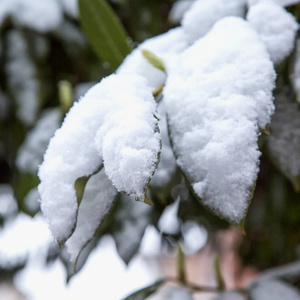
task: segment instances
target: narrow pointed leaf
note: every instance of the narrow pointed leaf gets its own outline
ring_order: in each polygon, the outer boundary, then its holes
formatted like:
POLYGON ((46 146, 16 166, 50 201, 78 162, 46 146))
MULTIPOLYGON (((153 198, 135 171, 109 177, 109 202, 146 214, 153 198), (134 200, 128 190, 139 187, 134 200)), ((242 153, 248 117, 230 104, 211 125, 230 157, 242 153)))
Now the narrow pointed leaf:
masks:
POLYGON ((79 7, 81 24, 87 36, 92 47, 97 54, 104 62, 108 62, 113 70, 114 70, 121 64, 124 59, 131 51, 126 34, 118 18, 105 0, 79 0, 79 7))

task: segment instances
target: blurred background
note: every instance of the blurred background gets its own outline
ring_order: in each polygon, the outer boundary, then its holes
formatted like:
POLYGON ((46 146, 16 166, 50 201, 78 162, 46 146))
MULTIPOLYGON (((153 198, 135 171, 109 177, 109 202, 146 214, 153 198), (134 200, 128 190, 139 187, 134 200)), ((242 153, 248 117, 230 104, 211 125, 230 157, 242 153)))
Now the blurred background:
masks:
MULTIPOLYGON (((90 243, 82 254, 78 267, 78 273, 74 274, 65 249, 59 250, 54 242, 39 208, 37 186, 39 182, 37 172, 50 138, 61 124, 65 115, 73 102, 78 100, 91 86, 112 72, 108 63, 100 60, 92 50, 80 26, 77 0, 0 0, 0 258, 0 299, 81 299, 86 296, 90 299, 122 299, 128 294, 165 276, 177 276, 175 248, 179 242, 185 255, 187 279, 192 283, 204 286, 216 286, 213 263, 216 253, 220 257, 221 271, 228 289, 243 287, 263 270, 298 260, 300 256, 300 215, 299 174, 291 178, 272 155, 272 147, 279 147, 265 135, 261 136, 260 144, 262 152, 260 171, 254 195, 245 224, 246 235, 210 214, 194 198, 180 174, 176 170, 173 183, 163 190, 153 188, 151 192, 156 207, 149 207, 130 198, 118 203, 106 227, 99 231, 95 240, 90 243)), ((124 26, 134 47, 146 39, 165 32, 179 24, 184 12, 191 6, 193 0, 138 0, 110 0, 109 3, 124 26)), ((284 97, 291 97, 292 112, 276 115, 274 129, 279 128, 282 121, 287 126, 291 145, 283 144, 285 155, 293 156, 295 165, 300 161, 300 122, 300 113, 292 94, 284 97), (289 124, 292 117, 294 122, 289 124)), ((168 285, 150 299, 171 299, 168 285)), ((196 293, 194 299, 211 299, 213 295, 208 293, 196 293)), ((281 79, 289 77, 289 69, 284 66, 281 79)), ((289 66, 293 56, 284 64, 289 66)), ((293 283, 300 288, 300 280, 293 283)), ((296 8, 291 6, 290 11, 296 12, 296 8)))

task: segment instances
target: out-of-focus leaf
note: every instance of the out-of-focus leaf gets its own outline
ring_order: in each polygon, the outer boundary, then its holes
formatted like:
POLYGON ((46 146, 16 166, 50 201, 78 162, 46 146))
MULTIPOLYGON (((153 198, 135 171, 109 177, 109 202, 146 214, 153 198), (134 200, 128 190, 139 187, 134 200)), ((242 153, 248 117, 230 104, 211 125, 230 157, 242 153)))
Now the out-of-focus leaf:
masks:
POLYGON ((130 295, 123 299, 124 300, 143 300, 155 293, 161 286, 161 285, 165 283, 165 280, 160 280, 151 285, 144 288, 130 295))
POLYGON ((129 262, 136 253, 139 247, 146 228, 151 220, 151 213, 153 209, 151 206, 135 201, 133 197, 123 196, 118 199, 118 204, 117 211, 115 217, 114 227, 112 230, 112 234, 116 243, 117 250, 120 256, 127 265, 129 262))
POLYGON ((106 2, 105 0, 79 0, 80 19, 83 28, 93 49, 102 60, 109 63, 112 69, 114 70, 121 64, 124 59, 131 51, 126 34, 119 20, 113 11, 106 2))
POLYGON ((279 169, 292 183, 296 192, 300 192, 300 112, 296 101, 288 86, 278 87, 275 93, 276 103, 276 110, 270 126, 271 135, 267 137, 267 147, 268 153, 272 161, 279 169))
POLYGON ((291 285, 281 281, 277 280, 272 280, 270 281, 264 281, 260 283, 258 281, 258 285, 252 286, 249 292, 251 300, 283 300, 281 299, 288 300, 298 300, 300 299, 300 295, 299 290, 294 287, 291 285))

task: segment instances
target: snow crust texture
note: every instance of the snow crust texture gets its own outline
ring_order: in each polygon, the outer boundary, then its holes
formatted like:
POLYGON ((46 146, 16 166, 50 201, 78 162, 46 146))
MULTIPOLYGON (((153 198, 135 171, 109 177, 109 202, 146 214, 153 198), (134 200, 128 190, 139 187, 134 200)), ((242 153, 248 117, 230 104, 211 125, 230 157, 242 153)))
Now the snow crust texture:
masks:
POLYGON ((187 39, 191 43, 195 42, 200 38, 204 36, 213 26, 216 22, 225 17, 230 16, 238 16, 243 17, 245 13, 246 7, 246 0, 209 0, 211 1, 203 0, 197 0, 191 7, 184 15, 182 21, 182 26, 187 39))
POLYGON ((299 27, 294 17, 279 5, 269 1, 265 2, 262 2, 256 5, 251 6, 247 15, 247 19, 249 22, 258 33, 260 37, 265 44, 273 62, 277 64, 281 62, 292 52, 297 31, 299 27))
POLYGON ((39 190, 41 197, 41 208, 50 225, 51 230, 57 242, 63 242, 71 235, 75 225, 77 212, 77 199, 74 184, 77 178, 93 174, 103 163, 106 174, 118 191, 122 191, 135 197, 143 199, 144 195, 144 190, 155 169, 160 149, 160 134, 156 132, 157 120, 154 116, 156 112, 156 104, 145 79, 137 75, 111 75, 89 90, 82 99, 73 106, 67 115, 62 126, 51 140, 44 157, 44 161, 39 170, 40 183, 39 190))
POLYGON ((272 92, 276 75, 271 61, 265 47, 256 33, 246 21, 236 17, 227 17, 218 22, 209 33, 180 55, 177 62, 168 66, 168 77, 164 91, 164 99, 166 106, 174 151, 177 157, 177 163, 184 172, 191 183, 196 194, 202 199, 203 203, 219 215, 233 223, 239 224, 244 216, 255 180, 258 172, 259 152, 257 148, 258 128, 264 128, 269 121, 274 109, 272 92))

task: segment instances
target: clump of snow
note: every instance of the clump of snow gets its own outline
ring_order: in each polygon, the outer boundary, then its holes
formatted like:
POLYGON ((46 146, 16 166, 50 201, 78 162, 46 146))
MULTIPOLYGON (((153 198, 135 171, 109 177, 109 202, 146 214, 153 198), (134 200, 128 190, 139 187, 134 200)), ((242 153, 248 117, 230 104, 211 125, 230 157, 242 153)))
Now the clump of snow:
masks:
POLYGON ((269 153, 273 160, 279 168, 292 182, 296 183, 300 175, 300 161, 299 157, 300 149, 300 114, 297 103, 294 99, 288 87, 275 94, 276 100, 276 110, 270 127, 271 135, 267 137, 267 145, 269 153))
POLYGON ((142 76, 147 79, 148 83, 153 90, 163 85, 166 79, 166 74, 162 71, 156 68, 149 63, 142 54, 140 50, 145 49, 152 52, 164 61, 168 61, 172 55, 180 53, 187 48, 188 44, 185 38, 185 35, 181 27, 178 27, 158 36, 151 38, 140 44, 138 48, 133 51, 125 59, 118 69, 116 74, 138 74, 142 76))
POLYGON ((111 75, 90 89, 80 101, 75 103, 67 115, 62 126, 51 140, 44 157, 44 161, 39 170, 39 176, 41 180, 39 187, 41 198, 41 208, 48 221, 54 236, 60 243, 69 238, 75 225, 77 212, 77 200, 74 185, 77 178, 93 174, 103 163, 106 174, 118 191, 124 192, 138 198, 143 199, 144 195, 144 190, 153 174, 155 169, 160 149, 160 134, 156 132, 157 122, 155 117, 156 109, 156 104, 145 79, 137 75, 111 75))
POLYGON ((50 139, 54 134, 57 129, 61 124, 62 118, 62 112, 57 107, 52 109, 48 109, 44 111, 41 117, 37 122, 35 127, 28 133, 25 140, 23 144, 20 148, 17 155, 16 162, 18 169, 22 171, 31 173, 36 174, 38 170, 38 166, 42 163, 44 153, 47 148, 50 139))
POLYGON ((166 114, 163 100, 158 104, 158 112, 159 122, 158 122, 161 135, 162 143, 162 147, 160 157, 160 162, 156 171, 151 181, 150 186, 155 188, 164 187, 171 181, 176 171, 177 167, 176 160, 173 153, 170 143, 167 125, 166 114))
POLYGON ((292 84, 295 91, 297 101, 300 103, 300 39, 297 39, 296 44, 295 58, 292 72, 290 75, 290 79, 292 84))
POLYGON ((40 200, 40 197, 37 188, 35 187, 29 191, 24 199, 24 204, 27 210, 32 214, 34 214, 39 211, 40 207, 39 198, 40 200))
POLYGON ((47 250, 53 242, 50 232, 44 219, 41 215, 37 215, 33 218, 20 212, 15 219, 8 221, 0 232, 0 266, 3 268, 9 268, 17 266, 24 263, 30 254, 39 252, 42 249, 47 250))
POLYGON ((250 291, 252 300, 253 299, 266 300, 279 300, 283 299, 288 300, 299 300, 300 298, 300 294, 298 290, 294 287, 291 285, 281 281, 277 280, 271 280, 269 281, 264 281, 260 283, 254 288, 253 287, 250 291))
POLYGON ((185 13, 181 23, 186 37, 190 43, 194 42, 205 35, 213 26, 216 22, 223 18, 227 16, 239 16, 243 17, 245 15, 246 5, 246 0, 197 0, 186 13, 185 13))
POLYGON ((181 227, 181 229, 183 237, 183 243, 182 248, 184 252, 186 255, 190 255, 194 254, 204 247, 206 245, 208 238, 208 233, 204 226, 199 225, 196 221, 188 220, 181 227))
MULTIPOLYGON (((228 292, 224 292, 218 295, 217 297, 213 298, 213 300, 245 300, 245 297, 241 294, 237 292, 231 291, 226 291, 228 292)), ((259 297, 257 300, 261 300, 259 297)))
POLYGON ((263 44, 256 33, 246 21, 236 17, 227 17, 218 22, 208 34, 180 55, 177 61, 168 66, 167 70, 169 74, 164 91, 164 97, 174 150, 176 154, 178 164, 190 181, 196 194, 202 199, 204 204, 223 217, 233 223, 239 223, 243 218, 258 171, 259 152, 257 148, 258 132, 258 127, 264 128, 269 122, 274 109, 272 92, 276 76, 274 70, 273 65, 263 44))
POLYGON ((18 209, 16 200, 15 199, 13 194, 13 190, 11 186, 7 184, 0 184, 0 217, 4 217, 5 218, 10 216, 16 213, 18 209))
POLYGON ((158 227, 160 231, 169 234, 177 234, 180 230, 180 222, 177 216, 179 206, 180 198, 178 198, 175 202, 165 208, 158 222, 158 227))
POLYGON ((277 64, 284 60, 292 51, 294 47, 294 43, 297 31, 299 27, 295 19, 292 14, 288 13, 285 9, 278 5, 272 2, 263 2, 256 5, 250 7, 247 15, 247 19, 251 25, 258 33, 260 37, 265 44, 273 62, 277 64))
POLYGON ((247 0, 249 6, 254 5, 258 3, 267 2, 271 1, 279 5, 284 6, 288 6, 293 5, 300 2, 299 0, 247 0))
POLYGON ((96 82, 84 82, 77 84, 74 88, 74 98, 76 99, 80 99, 90 88, 96 84, 96 82))
POLYGON ((70 16, 74 18, 77 18, 79 13, 78 2, 78 0, 59 0, 61 1, 65 12, 70 16))
POLYGON ((8 48, 5 69, 7 77, 9 89, 15 99, 18 106, 17 115, 25 124, 30 125, 33 123, 36 118, 39 106, 39 97, 38 99, 39 87, 36 78, 36 71, 33 62, 29 56, 26 41, 20 32, 13 30, 15 31, 10 31, 7 37, 8 48))
POLYGON ((175 23, 179 23, 182 19, 186 11, 188 11, 195 1, 196 0, 178 0, 173 4, 171 9, 169 13, 169 20, 170 20, 175 23))
POLYGON ((57 0, 49 0, 45 1, 35 0, 2 0, 0 3, 0 23, 5 18, 3 17, 12 16, 14 22, 18 24, 35 30, 44 33, 52 30, 59 26, 60 23, 62 22, 63 16, 60 6, 57 0))
POLYGON ((106 216, 109 212, 113 205, 117 192, 110 181, 106 176, 103 170, 92 176, 89 180, 85 188, 83 198, 79 207, 76 227, 74 233, 66 243, 67 248, 70 255, 70 261, 75 262, 84 246, 92 239, 97 229, 106 216))

